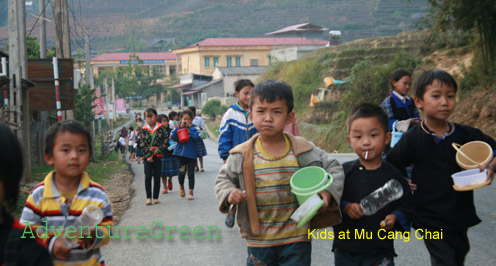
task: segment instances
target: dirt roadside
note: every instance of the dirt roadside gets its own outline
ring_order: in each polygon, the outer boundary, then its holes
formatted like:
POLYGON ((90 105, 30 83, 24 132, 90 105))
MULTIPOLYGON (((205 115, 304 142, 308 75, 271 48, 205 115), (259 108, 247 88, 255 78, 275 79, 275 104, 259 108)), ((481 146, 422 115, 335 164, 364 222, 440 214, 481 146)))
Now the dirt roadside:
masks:
POLYGON ((117 225, 120 221, 125 212, 129 207, 131 199, 134 193, 134 191, 131 187, 134 177, 132 170, 129 167, 119 170, 108 179, 103 182, 102 184, 111 202, 114 225, 117 225))

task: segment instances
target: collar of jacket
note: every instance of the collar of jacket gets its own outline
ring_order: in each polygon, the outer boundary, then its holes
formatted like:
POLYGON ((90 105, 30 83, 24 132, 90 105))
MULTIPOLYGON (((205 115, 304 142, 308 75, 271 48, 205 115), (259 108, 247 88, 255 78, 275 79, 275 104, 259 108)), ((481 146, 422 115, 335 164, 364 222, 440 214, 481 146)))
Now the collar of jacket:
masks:
MULTIPOLYGON (((248 213, 251 229, 252 232, 256 235, 260 235, 260 228, 256 201, 255 188, 254 169, 253 160, 245 159, 243 161, 243 173, 246 195, 247 193, 247 203, 248 213)), ((313 149, 313 147, 310 142, 300 137, 296 137, 286 132, 284 133, 290 141, 295 156, 313 149)), ((247 141, 237 146, 230 151, 230 154, 239 153, 243 155, 243 158, 253 158, 253 148, 256 141, 260 134, 258 133, 247 141)))

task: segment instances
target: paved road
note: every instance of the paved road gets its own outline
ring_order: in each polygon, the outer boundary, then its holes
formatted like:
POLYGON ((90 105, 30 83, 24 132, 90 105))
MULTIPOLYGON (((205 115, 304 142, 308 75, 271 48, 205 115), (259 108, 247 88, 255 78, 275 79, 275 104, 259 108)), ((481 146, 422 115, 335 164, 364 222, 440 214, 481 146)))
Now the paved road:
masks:
MULTIPOLYGON (((215 177, 222 163, 217 154, 217 144, 209 140, 205 141, 209 155, 205 157, 205 172, 196 175, 195 201, 189 201, 179 197, 177 187, 177 177, 174 178, 174 190, 168 194, 160 196, 161 204, 145 207, 144 177, 142 164, 132 163, 131 167, 135 174, 135 179, 132 185, 135 192, 131 205, 118 226, 118 235, 121 239, 114 239, 102 250, 108 265, 245 265, 246 251, 245 241, 239 237, 237 226, 231 230, 224 226, 225 215, 219 214, 213 188, 215 177), (164 234, 161 239, 146 238, 140 240, 136 235, 136 230, 128 230, 128 239, 124 239, 124 226, 144 226, 149 229, 153 222, 162 222, 164 234), (209 239, 208 234, 200 233, 201 229, 208 229, 208 226, 218 228, 218 239, 212 233, 209 239), (181 238, 178 228, 184 231, 188 228, 199 232, 181 233, 183 237, 191 236, 187 239, 181 238), (167 225, 171 230, 165 229, 167 225)), ((466 265, 496 265, 496 252, 493 247, 493 241, 496 231, 496 208, 494 202, 496 185, 476 190, 476 201, 479 215, 483 222, 469 231, 469 236, 472 248, 466 260, 466 265)), ((395 261, 397 265, 429 265, 429 256, 421 241, 416 239, 412 234, 409 241, 396 240, 395 245, 399 256, 395 261)), ((333 265, 332 240, 317 240, 313 242, 312 259, 313 265, 333 265)), ((345 161, 355 158, 353 154, 335 154, 339 161, 345 161)), ((153 231, 154 236, 159 234, 156 226, 153 231)), ((150 234, 141 233, 142 237, 150 234)))

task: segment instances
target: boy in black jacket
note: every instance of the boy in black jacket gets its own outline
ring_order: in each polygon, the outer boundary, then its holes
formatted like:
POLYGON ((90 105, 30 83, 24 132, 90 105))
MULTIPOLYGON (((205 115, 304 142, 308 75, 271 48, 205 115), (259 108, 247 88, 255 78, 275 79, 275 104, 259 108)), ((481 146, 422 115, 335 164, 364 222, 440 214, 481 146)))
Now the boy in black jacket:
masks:
MULTIPOLYGON (((424 233, 424 242, 431 258, 431 265, 463 265, 466 256, 470 248, 467 234, 468 228, 479 223, 480 219, 476 215, 473 197, 473 191, 460 192, 453 189, 452 174, 461 171, 455 160, 456 151, 452 147, 452 143, 464 144, 468 142, 478 140, 486 142, 495 150, 496 142, 478 129, 448 121, 455 108, 457 85, 452 76, 445 71, 436 69, 424 72, 417 79, 414 85, 415 103, 418 108, 423 110, 425 118, 421 123, 404 134, 398 143, 387 156, 387 160, 400 169, 404 168, 413 163, 412 181, 414 189, 415 207, 414 226, 419 231, 424 233), (441 239, 434 239, 428 236, 436 236, 435 232, 439 233, 441 239)), ((494 178, 494 172, 496 168, 496 159, 484 166, 488 171, 488 178, 494 178)))
POLYGON ((397 235, 393 230, 404 231, 408 239, 413 206, 413 197, 407 182, 399 170, 388 163, 383 161, 381 156, 386 144, 391 140, 391 134, 388 130, 388 116, 379 106, 371 104, 361 104, 353 110, 348 119, 348 140, 359 159, 342 164, 345 174, 345 183, 340 205, 343 215, 342 223, 334 227, 334 235, 333 250, 335 254, 335 265, 394 265, 394 238, 388 237, 392 234, 397 235), (403 188, 403 197, 387 205, 371 216, 364 216, 360 203, 361 199, 382 186, 391 179, 399 181, 403 188), (347 237, 338 237, 345 234, 347 237))

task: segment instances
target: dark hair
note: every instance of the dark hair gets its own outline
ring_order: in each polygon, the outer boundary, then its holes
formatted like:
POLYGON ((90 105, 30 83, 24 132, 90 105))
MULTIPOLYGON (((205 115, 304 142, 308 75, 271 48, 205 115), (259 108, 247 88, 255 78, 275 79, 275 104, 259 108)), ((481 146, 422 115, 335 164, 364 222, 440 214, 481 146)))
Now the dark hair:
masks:
POLYGON ((241 91, 244 87, 249 86, 254 87, 254 86, 253 82, 248 79, 239 79, 241 80, 237 80, 234 84, 235 88, 236 93, 237 92, 241 91))
POLYGON ((166 116, 168 115, 162 114, 158 115, 158 119, 157 117, 158 122, 160 122, 161 123, 164 117, 165 118, 168 120, 170 119, 166 116))
POLYGON ((135 130, 134 129, 133 126, 130 126, 129 129, 131 131, 135 130))
POLYGON ((392 90, 394 90, 393 81, 398 82, 401 78, 405 76, 410 76, 411 78, 411 73, 406 70, 402 68, 401 68, 394 70, 394 71, 391 76, 390 81, 390 85, 392 90))
POLYGON ((177 115, 177 112, 173 111, 171 111, 170 113, 169 111, 169 116, 170 120, 174 120, 177 115))
POLYGON ((155 115, 156 117, 157 115, 157 111, 153 108, 147 108, 145 111, 145 115, 149 113, 151 113, 155 115))
POLYGON ((182 116, 182 112, 178 112, 176 118, 176 119, 179 118, 179 120, 182 116))
POLYGON ((355 107, 351 112, 348 117, 347 122, 348 132, 350 131, 352 122, 359 118, 377 118, 379 122, 382 126, 384 130, 384 132, 388 132, 388 126, 389 120, 387 115, 383 109, 379 106, 375 104, 367 103, 362 103, 355 107))
POLYGON ((0 150, 0 181, 3 185, 4 201, 5 210, 12 213, 16 208, 16 204, 19 193, 20 184, 23 174, 24 167, 23 154, 21 144, 14 134, 7 125, 0 121, 0 139, 2 143, 2 147, 0 150))
POLYGON ((182 111, 181 114, 180 118, 181 120, 184 115, 188 115, 192 118, 190 119, 193 119, 193 114, 190 110, 186 109, 182 111))
POLYGON ((418 76, 415 81, 414 86, 414 96, 422 100, 427 86, 432 85, 433 81, 437 79, 443 84, 450 86, 454 88, 455 92, 457 91, 457 83, 451 75, 445 71, 440 69, 431 70, 425 71, 418 76))
POLYGON ((91 136, 89 132, 80 122, 73 120, 65 120, 67 121, 58 122, 52 125, 47 131, 45 137, 45 144, 44 153, 48 155, 53 156, 53 150, 55 145, 55 141, 56 137, 59 132, 69 132, 77 135, 81 135, 87 138, 90 155, 91 157, 92 153, 92 140, 91 136))
POLYGON ((250 105, 250 111, 254 101, 257 97, 261 102, 266 101, 271 103, 277 100, 284 100, 288 108, 288 114, 292 111, 294 106, 292 88, 287 84, 281 81, 268 80, 259 84, 251 90, 250 105))
POLYGON ((196 107, 192 106, 188 106, 190 107, 186 107, 190 110, 191 110, 191 111, 196 117, 196 107))

